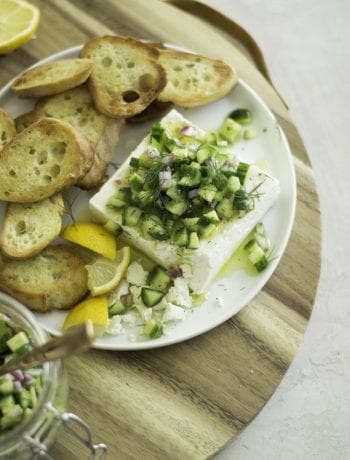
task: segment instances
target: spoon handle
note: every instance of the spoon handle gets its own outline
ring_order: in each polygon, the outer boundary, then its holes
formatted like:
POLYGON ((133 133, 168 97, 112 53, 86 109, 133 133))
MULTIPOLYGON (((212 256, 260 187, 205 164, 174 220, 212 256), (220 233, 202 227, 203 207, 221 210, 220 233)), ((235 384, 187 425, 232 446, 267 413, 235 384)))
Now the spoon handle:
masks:
POLYGON ((17 358, 10 361, 0 367, 0 376, 17 369, 24 369, 37 366, 45 362, 64 358, 72 354, 83 351, 89 348, 94 338, 94 329, 92 321, 88 320, 88 321, 70 327, 65 333, 50 340, 46 343, 40 346, 39 346, 17 358))

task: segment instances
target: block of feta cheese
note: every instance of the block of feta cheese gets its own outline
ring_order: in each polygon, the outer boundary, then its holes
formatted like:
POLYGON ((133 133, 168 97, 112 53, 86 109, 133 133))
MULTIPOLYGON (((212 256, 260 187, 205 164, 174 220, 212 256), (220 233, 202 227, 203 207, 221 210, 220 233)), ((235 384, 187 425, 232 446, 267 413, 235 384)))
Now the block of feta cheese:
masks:
MULTIPOLYGON (((219 231, 211 237, 199 240, 199 247, 195 249, 184 247, 180 248, 172 242, 146 238, 137 226, 123 225, 123 232, 120 238, 130 245, 138 249, 155 262, 169 270, 179 266, 184 268, 184 275, 191 290, 196 294, 201 294, 208 290, 216 275, 247 236, 277 200, 280 188, 278 180, 259 168, 255 165, 250 165, 245 180, 245 188, 248 192, 257 189, 256 197, 254 201, 254 208, 248 212, 242 213, 230 220, 221 222, 219 231)), ((150 136, 148 134, 114 174, 90 200, 90 210, 94 218, 103 223, 115 218, 116 214, 114 210, 107 206, 108 201, 116 192, 116 184, 126 184, 130 174, 130 158, 139 158, 149 147, 150 136)), ((160 121, 161 125, 170 131, 179 126, 185 126, 188 131, 195 130, 197 138, 204 138, 206 133, 192 123, 175 110, 172 110, 160 121)))

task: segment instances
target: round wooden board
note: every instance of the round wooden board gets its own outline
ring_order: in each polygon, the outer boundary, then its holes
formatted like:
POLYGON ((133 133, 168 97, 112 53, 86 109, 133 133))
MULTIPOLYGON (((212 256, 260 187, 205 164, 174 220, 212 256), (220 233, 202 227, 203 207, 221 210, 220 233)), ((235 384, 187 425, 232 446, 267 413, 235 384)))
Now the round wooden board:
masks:
MULTIPOLYGON (((180 344, 156 350, 136 352, 110 352, 93 350, 67 360, 70 387, 69 410, 81 417, 91 426, 94 441, 107 443, 110 459, 203 459, 212 456, 236 436, 260 410, 272 394, 287 370, 302 338, 310 316, 316 292, 320 268, 320 244, 321 238, 319 206, 313 174, 304 146, 283 102, 273 88, 247 58, 222 34, 199 19, 159 0, 130 0, 123 2, 116 0, 96 0, 87 4, 86 0, 31 0, 41 8, 42 19, 36 39, 10 55, 1 57, 0 86, 32 64, 53 53, 84 42, 90 37, 107 33, 115 33, 174 43, 229 62, 237 69, 239 76, 259 93, 277 117, 288 138, 295 162, 298 190, 296 218, 292 234, 287 249, 272 278, 254 300, 237 315, 219 327, 199 337, 180 344)), ((51 452, 56 460, 88 458, 88 454, 72 436, 62 432, 51 452)), ((176 2, 184 9, 187 2, 176 2)))

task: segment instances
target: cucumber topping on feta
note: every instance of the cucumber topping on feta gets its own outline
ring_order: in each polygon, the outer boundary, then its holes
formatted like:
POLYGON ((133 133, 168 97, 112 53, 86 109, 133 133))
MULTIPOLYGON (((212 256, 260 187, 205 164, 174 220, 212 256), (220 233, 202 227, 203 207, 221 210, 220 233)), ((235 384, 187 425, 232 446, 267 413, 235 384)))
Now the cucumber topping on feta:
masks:
MULTIPOLYGON (((168 274, 179 266, 189 266, 186 282, 191 292, 198 295, 207 291, 222 267, 274 204, 278 198, 280 190, 279 181, 257 165, 237 156, 236 151, 243 151, 241 142, 245 131, 251 128, 228 116, 217 130, 205 131, 184 118, 180 113, 173 109, 159 123, 154 123, 150 132, 138 145, 112 177, 90 201, 90 209, 94 217, 104 223, 116 233, 122 229, 121 240, 140 251, 156 264, 165 268, 168 274), (114 229, 110 221, 117 223, 114 229)), ((163 299, 153 307, 143 306, 145 315, 157 310, 165 303, 163 299)), ((163 292, 163 287, 151 286, 145 282, 141 285, 163 292)), ((141 300, 141 291, 137 295, 141 300)))
MULTIPOLYGON (((158 122, 153 124, 147 145, 138 157, 131 157, 129 161, 128 172, 122 180, 115 184, 116 188, 115 194, 108 199, 106 206, 114 211, 114 217, 119 222, 114 232, 120 232, 120 227, 137 227, 144 238, 171 242, 180 248, 198 249, 201 239, 208 239, 219 231, 221 223, 231 221, 254 209, 256 200, 260 197, 258 186, 251 190, 246 187, 246 178, 249 172, 250 164, 238 160, 232 151, 232 147, 241 135, 242 112, 238 122, 228 116, 218 130, 206 133, 185 122, 168 129, 158 122), (192 226, 188 226, 188 219, 192 219, 192 226)), ((246 121, 249 111, 244 111, 246 121)))
POLYGON ((137 326, 138 332, 142 335, 153 339, 161 337, 164 331, 170 324, 184 319, 186 311, 193 306, 189 289, 183 277, 185 268, 178 267, 169 271, 158 265, 154 266, 150 271, 145 270, 139 261, 133 261, 129 266, 125 275, 118 287, 110 294, 109 309, 109 324, 107 328, 107 333, 113 335, 122 333, 124 327, 137 326))

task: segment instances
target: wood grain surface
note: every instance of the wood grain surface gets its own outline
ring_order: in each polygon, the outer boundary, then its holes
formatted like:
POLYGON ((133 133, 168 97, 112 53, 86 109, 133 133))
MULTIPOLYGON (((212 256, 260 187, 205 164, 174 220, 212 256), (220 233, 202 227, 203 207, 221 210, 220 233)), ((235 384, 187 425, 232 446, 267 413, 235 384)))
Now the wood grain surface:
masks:
MULTIPOLYGON (((321 236, 318 200, 312 169, 304 146, 283 102, 272 86, 254 66, 249 56, 239 51, 227 25, 222 24, 222 34, 218 17, 214 28, 201 18, 201 6, 195 2, 175 2, 182 8, 191 10, 192 15, 161 0, 73 0, 31 0, 41 8, 41 22, 36 37, 25 46, 9 55, 0 57, 0 82, 1 86, 31 64, 53 53, 84 42, 92 36, 113 33, 169 42, 187 47, 204 54, 225 60, 236 68, 240 77, 258 92, 276 115, 289 140, 294 159, 298 189, 296 219, 288 247, 272 278, 252 302, 237 315, 212 331, 184 343, 156 350, 136 352, 110 352, 94 350, 67 360, 70 389, 69 410, 81 417, 91 426, 94 442, 105 442, 109 447, 109 459, 203 459, 214 455, 243 429, 266 403, 285 373, 301 341, 311 313, 317 287, 320 268, 320 244, 321 236)), ((52 449, 52 457, 59 460, 88 458, 88 454, 72 436, 63 431, 52 449)))

